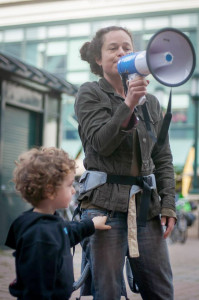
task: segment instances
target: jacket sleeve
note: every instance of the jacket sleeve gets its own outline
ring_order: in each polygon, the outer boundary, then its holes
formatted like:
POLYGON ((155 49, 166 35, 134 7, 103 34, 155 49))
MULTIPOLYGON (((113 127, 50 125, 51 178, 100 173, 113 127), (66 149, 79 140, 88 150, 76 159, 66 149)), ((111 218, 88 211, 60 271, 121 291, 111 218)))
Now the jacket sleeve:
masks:
MULTIPOLYGON (((75 105, 75 112, 81 129, 80 132, 81 139, 85 139, 89 141, 95 151, 104 156, 108 156, 114 152, 118 147, 121 143, 125 137, 128 131, 122 127, 123 122, 128 118, 131 113, 130 109, 124 102, 118 103, 118 108, 113 115, 112 110, 111 104, 108 97, 105 93, 99 90, 98 93, 93 85, 95 83, 86 83, 80 87, 77 97, 75 105)), ((135 118, 134 113, 133 116, 135 118)))
POLYGON ((41 241, 37 241, 21 249, 20 256, 17 261, 17 277, 21 278, 23 285, 23 300, 48 300, 52 299, 52 295, 55 285, 55 281, 57 277, 57 271, 59 252, 57 247, 55 244, 41 241))
POLYGON ((89 219, 85 220, 81 220, 81 222, 77 222, 75 221, 71 222, 67 222, 68 233, 71 247, 75 246, 77 244, 82 241, 85 237, 92 235, 95 231, 95 229, 93 221, 89 219))

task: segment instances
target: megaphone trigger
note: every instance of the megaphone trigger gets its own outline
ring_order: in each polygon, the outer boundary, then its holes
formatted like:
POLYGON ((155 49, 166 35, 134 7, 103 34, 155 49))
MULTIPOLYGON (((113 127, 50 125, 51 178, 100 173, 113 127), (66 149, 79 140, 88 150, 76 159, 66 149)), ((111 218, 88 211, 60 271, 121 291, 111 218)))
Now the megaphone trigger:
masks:
POLYGON ((142 96, 142 98, 141 96, 138 102, 138 105, 143 105, 146 101, 146 96, 142 96))

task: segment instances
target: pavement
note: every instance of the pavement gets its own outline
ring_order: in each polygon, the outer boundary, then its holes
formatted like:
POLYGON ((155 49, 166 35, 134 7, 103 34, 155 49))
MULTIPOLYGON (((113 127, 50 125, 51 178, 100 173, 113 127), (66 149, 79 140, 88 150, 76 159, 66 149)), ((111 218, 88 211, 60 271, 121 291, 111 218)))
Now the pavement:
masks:
MULTIPOLYGON (((183 244, 178 243, 174 244, 168 244, 170 256, 171 263, 173 271, 174 281, 174 286, 175 296, 174 300, 199 300, 199 234, 198 236, 199 230, 198 223, 197 221, 195 229, 198 231, 188 233, 188 240, 183 244)), ((0 250, 0 300, 10 300, 15 299, 9 295, 8 290, 8 284, 14 279, 15 275, 15 271, 14 260, 12 256, 12 251, 8 250, 0 250)), ((81 250, 80 246, 77 246, 74 258, 74 271, 76 280, 79 276, 80 272, 81 250)), ((127 288, 128 296, 130 300, 142 300, 141 296, 138 294, 133 294, 129 289, 127 283, 127 288)), ((72 294, 71 300, 75 300, 79 295, 79 290, 78 290, 72 294)), ((81 297, 81 300, 91 300, 92 297, 85 296, 87 297, 81 297)), ((124 297, 120 298, 124 300, 124 297)), ((152 298, 147 300, 153 300, 152 298)))

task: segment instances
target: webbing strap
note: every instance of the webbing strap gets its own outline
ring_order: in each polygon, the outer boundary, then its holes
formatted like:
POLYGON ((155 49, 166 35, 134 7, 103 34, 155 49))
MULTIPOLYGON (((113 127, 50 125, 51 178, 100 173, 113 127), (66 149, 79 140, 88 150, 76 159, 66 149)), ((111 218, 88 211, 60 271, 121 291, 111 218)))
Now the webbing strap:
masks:
POLYGON ((137 225, 141 227, 145 227, 146 225, 149 206, 151 195, 151 182, 147 182, 147 181, 151 181, 150 175, 149 177, 138 176, 136 177, 132 176, 114 175, 107 174, 107 183, 115 184, 132 185, 136 185, 140 186, 143 190, 143 192, 141 198, 140 210, 137 222, 137 225))
POLYGON ((154 142, 158 141, 157 140, 157 139, 151 129, 149 114, 146 106, 146 101, 142 106, 143 116, 144 114, 144 120, 146 127, 147 131, 149 135, 153 141, 154 142))
POLYGON ((163 145, 166 139, 172 117, 171 108, 172 91, 171 89, 170 91, 169 100, 168 102, 167 111, 164 117, 162 125, 157 141, 158 145, 161 146, 163 145))
POLYGON ((106 181, 107 183, 116 184, 128 185, 132 185, 134 184, 139 185, 138 182, 138 177, 131 176, 119 175, 113 175, 107 174, 107 181, 106 181))
POLYGON ((137 226, 144 227, 146 226, 147 216, 149 208, 149 205, 151 197, 151 189, 149 185, 143 179, 143 191, 141 199, 140 208, 139 214, 137 222, 137 226))

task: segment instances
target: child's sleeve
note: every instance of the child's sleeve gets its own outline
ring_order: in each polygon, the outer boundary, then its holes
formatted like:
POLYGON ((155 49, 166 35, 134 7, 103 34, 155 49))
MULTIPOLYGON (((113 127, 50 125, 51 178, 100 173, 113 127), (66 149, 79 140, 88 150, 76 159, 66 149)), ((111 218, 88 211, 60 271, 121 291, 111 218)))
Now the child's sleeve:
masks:
POLYGON ((80 242, 86 237, 92 235, 95 231, 95 229, 93 221, 89 219, 85 220, 83 220, 79 222, 74 221, 70 222, 67 222, 67 225, 70 242, 70 246, 72 247, 79 243, 80 242))

